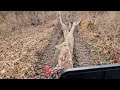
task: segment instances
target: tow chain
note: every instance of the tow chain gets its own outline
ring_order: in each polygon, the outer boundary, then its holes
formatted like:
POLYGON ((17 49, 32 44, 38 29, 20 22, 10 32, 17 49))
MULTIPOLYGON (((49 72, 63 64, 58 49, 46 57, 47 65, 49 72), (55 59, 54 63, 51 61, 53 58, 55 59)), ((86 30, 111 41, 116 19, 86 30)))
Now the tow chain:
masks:
POLYGON ((44 67, 44 74, 46 78, 51 79, 58 79, 59 78, 61 74, 64 69, 63 65, 68 61, 69 61, 71 60, 68 60, 64 61, 64 62, 61 66, 57 65, 56 67, 52 69, 47 65, 44 67))
POLYGON ((46 78, 51 79, 58 79, 59 78, 61 74, 64 69, 63 67, 57 66, 56 67, 52 69, 47 65, 44 67, 44 74, 46 78))

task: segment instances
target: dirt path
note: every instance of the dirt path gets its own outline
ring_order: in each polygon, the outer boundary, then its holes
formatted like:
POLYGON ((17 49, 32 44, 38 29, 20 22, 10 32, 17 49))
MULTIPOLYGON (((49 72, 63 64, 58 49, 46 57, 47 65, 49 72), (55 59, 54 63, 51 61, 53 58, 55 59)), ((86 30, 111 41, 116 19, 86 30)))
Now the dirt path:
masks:
MULTIPOLYGON (((57 62, 57 55, 54 57, 56 49, 55 46, 56 45, 61 42, 63 41, 63 34, 61 29, 60 31, 59 25, 57 29, 56 27, 56 30, 53 31, 53 34, 51 34, 51 38, 48 40, 49 44, 45 46, 43 50, 41 52, 37 51, 37 53, 36 53, 38 57, 37 56, 38 60, 35 63, 35 68, 34 68, 37 72, 34 77, 37 78, 45 79, 43 71, 44 66, 47 65, 51 66, 51 68, 55 66, 57 62)), ((92 60, 91 57, 90 50, 87 45, 88 44, 84 42, 86 41, 81 40, 83 39, 81 38, 80 37, 77 31, 78 31, 76 28, 74 35, 75 39, 74 52, 73 60, 74 62, 74 67, 86 66, 90 66, 92 63, 91 64, 92 60)))
POLYGON ((50 37, 52 37, 48 40, 48 44, 42 49, 44 50, 39 51, 39 50, 36 52, 37 60, 35 63, 35 67, 34 70, 39 72, 36 72, 35 77, 35 78, 39 78, 44 79, 45 77, 43 71, 44 66, 47 65, 49 65, 51 68, 56 65, 53 63, 58 62, 54 60, 58 60, 57 59, 56 55, 54 59, 54 55, 56 50, 55 46, 59 43, 59 41, 62 35, 61 29, 60 31, 59 28, 55 28, 53 32, 52 30, 52 33, 50 37))
POLYGON ((91 66, 93 62, 91 56, 92 58, 90 51, 90 49, 87 43, 82 39, 82 35, 80 34, 79 34, 78 30, 75 30, 74 36, 75 40, 74 51, 74 56, 73 61, 74 59, 75 63, 74 67, 78 67, 87 66, 91 66))

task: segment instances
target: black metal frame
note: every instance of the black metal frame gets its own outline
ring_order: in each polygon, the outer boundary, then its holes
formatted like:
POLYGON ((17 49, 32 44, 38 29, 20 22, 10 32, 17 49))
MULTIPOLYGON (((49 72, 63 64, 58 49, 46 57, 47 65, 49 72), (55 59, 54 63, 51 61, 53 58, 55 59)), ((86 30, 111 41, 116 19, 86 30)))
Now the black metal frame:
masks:
POLYGON ((109 64, 107 65, 99 65, 87 67, 83 67, 75 68, 68 69, 62 72, 62 73, 59 79, 120 79, 120 64, 109 64))

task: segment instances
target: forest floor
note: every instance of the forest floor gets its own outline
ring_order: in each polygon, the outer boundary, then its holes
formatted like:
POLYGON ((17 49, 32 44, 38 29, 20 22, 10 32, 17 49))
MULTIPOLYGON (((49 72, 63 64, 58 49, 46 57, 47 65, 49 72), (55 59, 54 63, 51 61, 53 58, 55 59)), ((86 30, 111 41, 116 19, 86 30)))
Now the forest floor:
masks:
MULTIPOLYGON (((34 11, 28 11, 30 12, 24 11, 21 12, 17 11, 1 11, 0 14, 0 78, 3 79, 35 79, 45 79, 43 71, 44 65, 48 65, 52 67, 54 66, 54 61, 58 59, 55 57, 54 59, 54 55, 56 50, 55 45, 57 45, 63 37, 63 35, 60 24, 59 23, 57 13, 54 11, 44 12, 46 11, 38 11, 40 12, 34 11)), ((75 21, 79 18, 81 18, 81 22, 79 26, 75 29, 74 35, 75 41, 73 59, 74 63, 74 67, 81 67, 97 65, 103 64, 120 63, 120 12, 116 11, 117 12, 108 11, 102 12, 104 11, 73 11, 69 12, 65 11, 62 14, 63 19, 66 24, 71 21, 75 21)))

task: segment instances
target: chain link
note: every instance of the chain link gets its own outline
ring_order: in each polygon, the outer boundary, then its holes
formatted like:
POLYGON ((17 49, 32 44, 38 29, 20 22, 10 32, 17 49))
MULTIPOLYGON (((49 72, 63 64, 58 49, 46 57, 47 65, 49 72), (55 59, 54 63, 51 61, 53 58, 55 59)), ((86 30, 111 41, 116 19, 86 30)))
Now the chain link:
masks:
POLYGON ((61 74, 64 69, 65 68, 59 67, 57 68, 56 66, 53 71, 53 72, 49 78, 50 79, 58 79, 59 78, 61 74))
POLYGON ((52 75, 51 73, 50 79, 58 79, 59 78, 61 74, 64 69, 63 65, 68 61, 69 61, 71 60, 68 60, 64 61, 64 62, 61 66, 57 65, 53 70, 52 75))

